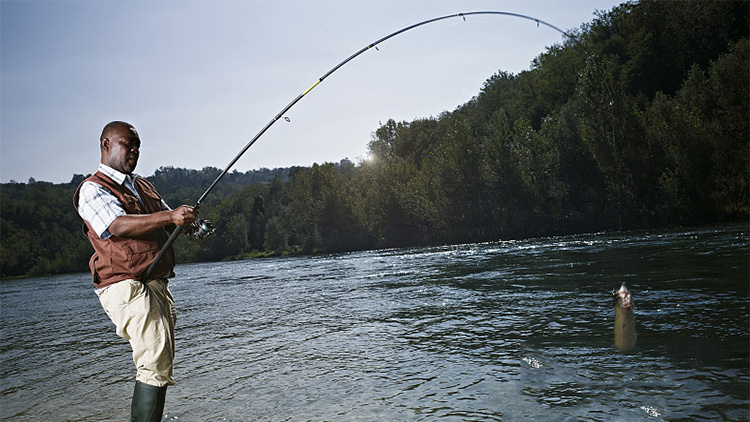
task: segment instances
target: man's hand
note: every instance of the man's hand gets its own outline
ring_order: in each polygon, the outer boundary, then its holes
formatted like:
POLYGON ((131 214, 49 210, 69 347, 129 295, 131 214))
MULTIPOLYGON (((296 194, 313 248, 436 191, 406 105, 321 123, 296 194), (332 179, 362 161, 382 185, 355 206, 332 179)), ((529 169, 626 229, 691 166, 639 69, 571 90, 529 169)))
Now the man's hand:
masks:
POLYGON ((171 211, 171 218, 172 224, 183 226, 187 226, 193 223, 196 219, 198 212, 192 206, 183 205, 171 211))

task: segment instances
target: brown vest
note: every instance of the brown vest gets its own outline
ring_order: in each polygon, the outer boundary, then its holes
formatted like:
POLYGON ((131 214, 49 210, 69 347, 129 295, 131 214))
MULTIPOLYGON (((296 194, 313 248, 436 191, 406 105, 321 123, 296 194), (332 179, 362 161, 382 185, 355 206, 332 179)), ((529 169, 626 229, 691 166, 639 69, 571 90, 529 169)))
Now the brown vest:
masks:
MULTIPOLYGON (((158 229, 138 238, 129 238, 114 236, 102 240, 85 219, 83 229, 95 251, 89 262, 94 284, 98 289, 126 279, 141 279, 168 238, 170 233, 164 228, 158 229)), ((101 185, 111 192, 121 203, 127 214, 145 214, 162 211, 161 197, 151 183, 137 176, 134 182, 143 204, 125 187, 115 182, 99 171, 85 180, 101 185)), ((171 246, 157 265, 150 277, 154 279, 173 277, 174 255, 171 246)), ((81 186, 79 186, 74 195, 74 205, 77 210, 81 186)))

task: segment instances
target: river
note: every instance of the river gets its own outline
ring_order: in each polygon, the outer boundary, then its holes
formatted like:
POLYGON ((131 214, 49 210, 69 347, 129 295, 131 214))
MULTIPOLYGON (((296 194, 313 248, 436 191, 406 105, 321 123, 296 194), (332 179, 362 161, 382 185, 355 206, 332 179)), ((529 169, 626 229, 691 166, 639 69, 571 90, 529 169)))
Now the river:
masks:
MULTIPOLYGON (((308 257, 270 258, 231 262, 180 265, 170 285, 178 306, 176 385, 168 390, 164 421, 647 421, 750 420, 750 311, 750 237, 747 225, 702 227, 660 232, 628 231, 425 248, 393 249, 308 257), (624 354, 613 347, 613 293, 625 281, 633 295, 638 341, 635 349, 624 354)), ((128 421, 134 374, 129 345, 115 334, 92 289, 88 273, 0 282, 1 325, 0 418, 5 421, 128 421)))

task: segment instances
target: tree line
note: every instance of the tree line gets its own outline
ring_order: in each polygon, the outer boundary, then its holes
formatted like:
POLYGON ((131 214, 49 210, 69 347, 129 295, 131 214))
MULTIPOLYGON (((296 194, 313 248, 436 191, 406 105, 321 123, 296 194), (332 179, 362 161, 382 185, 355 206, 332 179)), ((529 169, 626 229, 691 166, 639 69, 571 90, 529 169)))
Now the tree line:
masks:
MULTIPOLYGON (((175 244, 178 262, 210 261, 256 254, 339 252, 375 248, 459 243, 628 228, 645 228, 746 219, 750 210, 749 168, 750 77, 749 2, 643 1, 636 4, 626 3, 600 14, 560 44, 554 45, 534 59, 529 70, 514 74, 501 71, 489 78, 475 98, 451 112, 409 122, 387 121, 374 131, 369 147, 369 158, 356 164, 348 160, 248 174, 238 173, 222 182, 201 210, 201 216, 214 222, 218 233, 200 242, 182 239, 175 244)), ((1 192, 2 276, 85 270, 91 249, 80 231, 80 221, 69 199, 82 176, 78 174, 69 184, 3 184, 1 192)), ((193 170, 162 168, 149 178, 172 206, 195 201, 220 170, 214 169, 193 170)))

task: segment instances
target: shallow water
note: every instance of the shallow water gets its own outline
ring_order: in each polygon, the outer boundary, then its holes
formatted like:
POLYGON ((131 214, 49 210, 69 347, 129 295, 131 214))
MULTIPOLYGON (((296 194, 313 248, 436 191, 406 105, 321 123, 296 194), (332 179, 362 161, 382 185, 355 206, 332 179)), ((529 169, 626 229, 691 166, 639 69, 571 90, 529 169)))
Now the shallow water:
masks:
MULTIPOLYGON (((281 258, 177 266, 177 276, 170 284, 178 305, 176 384, 168 390, 165 421, 462 421, 575 420, 589 421, 696 420, 750 420, 749 228, 723 226, 668 232, 622 232, 428 248, 386 250, 311 257, 281 258), (639 343, 633 352, 619 353, 613 346, 614 313, 611 294, 624 280, 633 294, 639 343)), ((41 278, 4 281, 0 284, 1 324, 0 419, 12 421, 127 421, 134 374, 128 343, 116 336, 93 291, 87 273, 41 278)))

